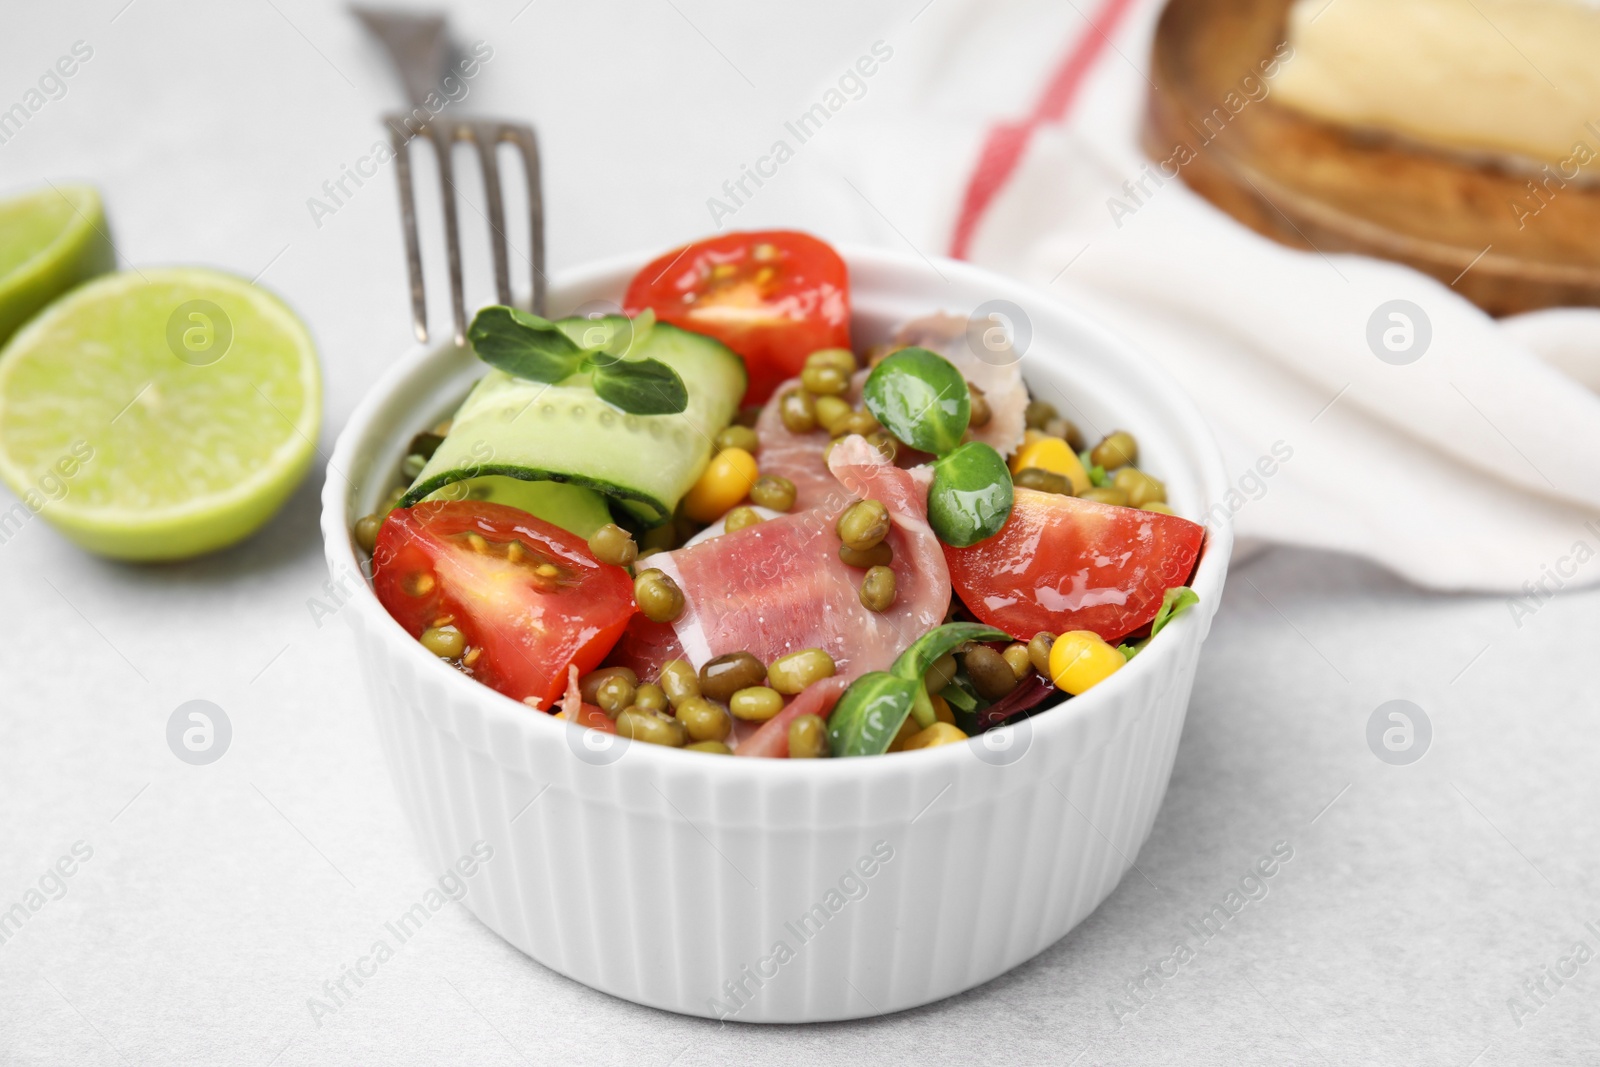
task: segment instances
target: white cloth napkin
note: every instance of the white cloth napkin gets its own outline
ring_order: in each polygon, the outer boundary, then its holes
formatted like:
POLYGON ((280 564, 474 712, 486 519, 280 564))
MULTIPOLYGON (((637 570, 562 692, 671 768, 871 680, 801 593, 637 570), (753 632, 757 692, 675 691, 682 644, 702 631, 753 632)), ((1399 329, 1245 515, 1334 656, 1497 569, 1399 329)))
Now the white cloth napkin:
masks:
POLYGON ((1254 234, 1175 181, 1146 180, 1136 200, 1124 185, 1156 172, 1136 144, 1146 98, 1149 45, 1159 2, 1110 0, 1069 10, 1032 0, 937 0, 918 21, 899 91, 832 144, 834 162, 876 212, 894 216, 894 238, 948 250, 971 165, 994 122, 1025 123, 1041 91, 1084 35, 1106 35, 1062 121, 1038 124, 1013 171, 971 233, 969 259, 1042 286, 1129 337, 1179 379, 1212 422, 1237 493, 1229 496, 1240 538, 1319 547, 1367 556, 1425 587, 1510 592, 1535 605, 1545 591, 1600 581, 1600 371, 1600 310, 1563 309, 1496 321, 1429 276, 1381 260, 1292 250, 1254 234), (1431 329, 1431 342, 1418 360, 1399 366, 1380 359, 1368 341, 1369 322, 1381 306, 1398 299, 1418 306, 1431 329), (908 174, 942 174, 919 197, 907 199, 908 174))

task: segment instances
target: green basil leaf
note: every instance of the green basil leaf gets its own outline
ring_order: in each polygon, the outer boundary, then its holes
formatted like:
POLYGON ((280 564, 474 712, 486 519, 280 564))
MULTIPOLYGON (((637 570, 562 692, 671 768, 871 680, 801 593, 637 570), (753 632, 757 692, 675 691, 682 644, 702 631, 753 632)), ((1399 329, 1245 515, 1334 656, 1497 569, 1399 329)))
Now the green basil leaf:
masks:
POLYGON ((1163 597, 1162 603, 1153 621, 1150 634, 1151 638, 1158 634, 1172 619, 1190 607, 1198 603, 1200 598, 1192 589, 1186 586, 1179 586, 1167 590, 1163 597))
POLYGON ((983 442, 968 442, 934 462, 934 480, 928 494, 928 515, 930 524, 941 541, 955 547, 967 547, 998 533, 1009 517, 1013 503, 1013 483, 1005 462, 995 449, 983 442))
POLYGON ((885 672, 871 672, 856 679, 840 699, 829 718, 827 731, 834 756, 863 756, 884 754, 911 712, 920 684, 885 672))
POLYGON ((687 408, 688 396, 686 386, 676 370, 659 360, 649 358, 640 360, 621 360, 591 363, 593 388, 601 399, 627 413, 638 415, 660 415, 681 413, 687 408))
POLYGON ((515 377, 553 384, 562 381, 577 371, 586 353, 552 322, 510 307, 494 305, 482 309, 476 314, 468 331, 468 339, 476 355, 485 362, 515 377))
POLYGON ((897 677, 920 682, 934 662, 963 644, 969 642, 1011 641, 1011 635, 982 623, 970 622, 955 622, 938 626, 920 637, 898 657, 890 670, 897 677))
POLYGON ((956 447, 968 426, 970 415, 970 395, 965 379, 948 360, 924 348, 910 347, 895 352, 879 363, 869 376, 863 388, 863 400, 870 412, 895 437, 916 449, 940 456, 956 447))

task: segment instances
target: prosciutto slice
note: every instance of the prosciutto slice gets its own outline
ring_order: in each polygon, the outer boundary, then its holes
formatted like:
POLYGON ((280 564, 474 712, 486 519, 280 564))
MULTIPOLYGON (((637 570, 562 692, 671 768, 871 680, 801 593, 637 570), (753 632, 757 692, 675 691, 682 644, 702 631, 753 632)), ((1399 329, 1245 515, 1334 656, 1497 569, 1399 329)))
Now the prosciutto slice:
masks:
POLYGON ((956 315, 938 313, 913 320, 900 327, 895 336, 895 343, 923 347, 942 355, 952 363, 966 379, 982 390, 991 410, 991 418, 986 426, 970 430, 972 439, 988 443, 1003 456, 1011 454, 1023 441, 1028 395, 1021 376, 1020 354, 1013 351, 1009 341, 999 334, 997 323, 982 323, 956 315), (985 344, 975 346, 968 336, 996 341, 992 348, 985 344))
MULTIPOLYGON (((799 385, 799 378, 781 384, 761 412, 754 427, 760 442, 759 464, 762 474, 780 476, 789 479, 796 487, 796 501, 790 513, 807 510, 834 499, 840 491, 840 485, 821 458, 831 438, 822 428, 801 435, 790 431, 783 423, 779 409, 781 397, 790 389, 799 385)), ((852 397, 859 394, 861 375, 852 390, 852 397)))
MULTIPOLYGON (((764 662, 803 648, 818 647, 832 654, 841 679, 850 680, 865 672, 884 669, 918 637, 943 620, 952 591, 943 553, 927 521, 925 502, 931 471, 898 469, 858 435, 840 441, 831 454, 832 492, 809 510, 788 515, 651 558, 649 562, 673 578, 685 594, 686 609, 671 627, 686 659, 697 668, 716 655, 745 649, 764 662), (888 612, 874 613, 861 605, 858 592, 863 572, 845 565, 838 557, 837 517, 853 499, 877 498, 887 508, 893 525, 887 539, 892 549, 898 597, 888 612)), ((659 645, 663 635, 657 632, 649 643, 659 645)))

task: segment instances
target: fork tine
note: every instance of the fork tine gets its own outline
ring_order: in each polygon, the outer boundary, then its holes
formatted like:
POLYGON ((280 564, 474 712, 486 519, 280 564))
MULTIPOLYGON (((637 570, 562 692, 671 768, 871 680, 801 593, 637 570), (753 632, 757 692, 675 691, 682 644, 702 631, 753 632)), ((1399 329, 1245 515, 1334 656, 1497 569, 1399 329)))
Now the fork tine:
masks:
POLYGON ((396 117, 390 116, 387 123, 394 152, 410 287, 414 330, 419 342, 426 342, 428 338, 424 281, 420 252, 419 239, 409 155, 409 135, 402 134, 403 126, 397 123, 396 117))
POLYGON ((512 299, 504 208, 497 159, 500 129, 497 123, 473 123, 465 127, 477 150, 488 203, 490 237, 498 300, 502 305, 511 305, 512 299))
POLYGON ((443 129, 431 123, 425 128, 434 145, 441 183, 453 320, 455 329, 454 338, 458 347, 466 344, 466 328, 465 299, 455 185, 453 179, 452 152, 455 141, 455 128, 443 129))
POLYGON ((532 128, 526 125, 509 123, 502 126, 502 137, 516 145, 521 153, 528 190, 530 225, 531 309, 536 315, 545 316, 546 290, 544 220, 540 166, 537 138, 532 128))

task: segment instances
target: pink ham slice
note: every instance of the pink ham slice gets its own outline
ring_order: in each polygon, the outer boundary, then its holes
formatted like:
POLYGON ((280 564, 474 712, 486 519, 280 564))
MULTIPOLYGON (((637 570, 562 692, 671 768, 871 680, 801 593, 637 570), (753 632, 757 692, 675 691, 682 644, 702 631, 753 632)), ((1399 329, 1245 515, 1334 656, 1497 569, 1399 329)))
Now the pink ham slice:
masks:
POLYGON ((651 558, 650 562, 673 578, 685 594, 686 608, 672 627, 686 659, 697 668, 715 655, 746 649, 765 663, 802 648, 819 647, 833 655, 839 677, 848 681, 868 671, 886 669, 900 652, 944 618, 952 592, 943 553, 926 520, 925 499, 931 472, 925 468, 909 471, 894 466, 858 435, 836 445, 831 457, 834 491, 818 506, 651 558), (845 565, 838 557, 837 516, 853 498, 873 498, 885 503, 893 524, 887 540, 893 550, 898 598, 887 612, 873 613, 861 605, 858 591, 863 572, 845 565))
POLYGON ((735 747, 734 755, 785 758, 789 756, 788 729, 793 720, 804 714, 816 714, 826 719, 848 686, 846 679, 836 676, 812 684, 800 693, 774 717, 763 724, 735 747))
POLYGON ((1028 396, 1021 376, 1020 355, 1014 353, 994 323, 979 323, 957 315, 938 313, 907 322, 895 333, 895 343, 923 347, 943 355, 972 383, 982 390, 991 410, 991 419, 985 427, 971 429, 972 439, 988 443, 1004 456, 1012 453, 1023 441, 1028 396))
POLYGON ((779 402, 784 393, 800 383, 796 378, 780 385, 772 398, 762 410, 754 427, 760 442, 759 463, 762 474, 787 478, 796 486, 796 502, 790 512, 801 512, 828 501, 839 492, 840 487, 821 457, 831 437, 822 429, 800 434, 787 430, 779 412, 779 402))

